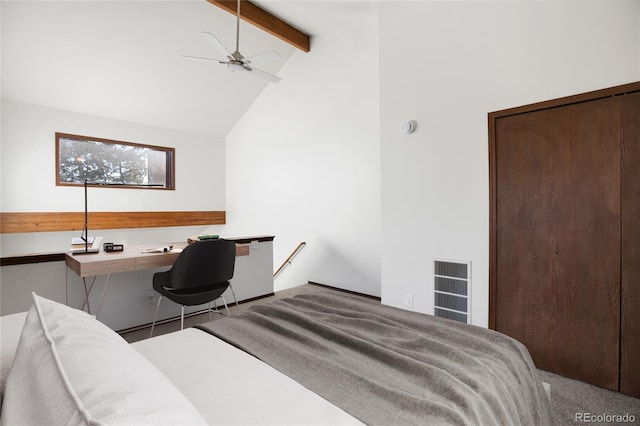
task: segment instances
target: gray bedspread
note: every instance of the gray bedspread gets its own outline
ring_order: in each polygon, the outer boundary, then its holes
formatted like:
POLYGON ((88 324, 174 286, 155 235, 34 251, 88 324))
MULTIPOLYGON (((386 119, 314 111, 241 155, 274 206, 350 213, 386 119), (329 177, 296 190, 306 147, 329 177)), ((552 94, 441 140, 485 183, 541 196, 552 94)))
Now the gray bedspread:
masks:
POLYGON ((204 324, 200 328, 250 353, 367 424, 374 425, 400 425, 409 424, 432 425, 449 424, 472 425, 553 425, 549 403, 535 367, 526 348, 516 340, 491 330, 394 308, 347 294, 305 294, 253 307, 247 311, 204 324))

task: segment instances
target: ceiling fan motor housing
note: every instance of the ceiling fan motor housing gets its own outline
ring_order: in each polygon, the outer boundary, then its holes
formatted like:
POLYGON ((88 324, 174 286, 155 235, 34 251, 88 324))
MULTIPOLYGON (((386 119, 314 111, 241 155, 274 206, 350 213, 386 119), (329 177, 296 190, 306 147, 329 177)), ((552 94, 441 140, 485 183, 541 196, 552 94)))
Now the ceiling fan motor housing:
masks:
POLYGON ((210 40, 216 47, 222 55, 226 56, 229 61, 216 60, 205 58, 186 56, 195 59, 202 59, 217 62, 222 64, 226 64, 231 71, 252 71, 252 74, 266 79, 272 82, 276 83, 280 81, 280 77, 258 69, 250 65, 251 61, 245 58, 239 51, 240 14, 240 0, 237 1, 236 47, 235 51, 232 54, 214 34, 207 32, 203 32, 204 35, 208 36, 210 40))

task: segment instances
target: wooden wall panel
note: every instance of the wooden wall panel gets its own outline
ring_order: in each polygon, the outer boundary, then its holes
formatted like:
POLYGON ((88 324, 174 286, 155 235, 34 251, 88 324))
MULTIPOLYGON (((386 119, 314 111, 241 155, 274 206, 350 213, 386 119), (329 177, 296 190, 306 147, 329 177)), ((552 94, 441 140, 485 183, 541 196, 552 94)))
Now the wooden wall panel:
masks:
POLYGON ((621 319, 620 388, 621 392, 640 398, 640 92, 624 96, 623 103, 623 144, 622 217, 622 269, 621 292, 621 319))
MULTIPOLYGON (((159 211, 157 212, 90 212, 88 216, 89 230, 139 228, 218 225, 226 223, 226 213, 222 211, 159 211)), ((84 227, 84 212, 17 212, 15 213, 0 213, 0 233, 23 233, 61 231, 81 231, 84 227)))

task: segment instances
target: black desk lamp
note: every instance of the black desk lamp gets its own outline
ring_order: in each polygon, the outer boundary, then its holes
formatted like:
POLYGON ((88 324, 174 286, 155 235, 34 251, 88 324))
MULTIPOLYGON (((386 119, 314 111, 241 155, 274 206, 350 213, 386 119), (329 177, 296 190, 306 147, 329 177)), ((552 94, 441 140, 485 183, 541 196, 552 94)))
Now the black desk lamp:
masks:
POLYGON ((81 238, 84 242, 85 248, 80 250, 75 250, 71 252, 73 255, 96 254, 100 251, 98 248, 94 249, 89 247, 88 224, 88 216, 87 193, 87 189, 88 183, 86 178, 84 181, 84 211, 85 215, 84 228, 81 238))

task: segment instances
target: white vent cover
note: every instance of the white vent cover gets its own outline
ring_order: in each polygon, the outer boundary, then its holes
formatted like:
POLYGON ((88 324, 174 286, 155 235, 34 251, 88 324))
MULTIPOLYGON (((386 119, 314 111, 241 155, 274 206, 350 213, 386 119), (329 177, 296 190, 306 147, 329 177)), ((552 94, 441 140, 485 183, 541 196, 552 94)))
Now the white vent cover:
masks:
POLYGON ((434 259, 434 315, 440 317, 466 323, 471 323, 470 309, 471 262, 463 262, 434 259))

